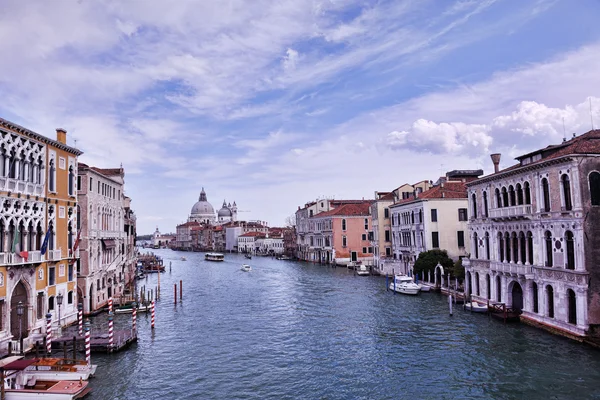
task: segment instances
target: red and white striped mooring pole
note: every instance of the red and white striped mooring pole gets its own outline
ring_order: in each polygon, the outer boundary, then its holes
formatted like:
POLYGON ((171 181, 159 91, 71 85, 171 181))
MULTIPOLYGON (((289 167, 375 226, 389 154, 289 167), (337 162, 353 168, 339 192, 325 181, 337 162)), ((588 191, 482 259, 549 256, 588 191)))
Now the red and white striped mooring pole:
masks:
POLYGON ((108 304, 109 310, 108 308, 109 313, 113 312, 113 299, 111 296, 108 300, 108 304))
POLYGON ((154 329, 155 327, 155 303, 154 299, 151 303, 151 329, 154 329))
POLYGON ((90 331, 90 324, 89 320, 86 320, 85 325, 85 349, 86 361, 88 365, 91 365, 91 352, 90 331))
POLYGON ((83 334, 83 306, 80 302, 78 305, 78 332, 81 337, 83 334))
POLYGON ((134 336, 136 336, 137 322, 137 306, 135 302, 134 301, 132 308, 132 332, 134 336))
POLYGON ((108 316, 108 336, 109 342, 108 347, 109 345, 108 351, 111 352, 113 348, 114 339, 113 324, 113 315, 112 311, 109 311, 108 316))
POLYGON ((46 344, 47 348, 46 350, 48 354, 51 354, 51 350, 52 332, 52 314, 47 312, 46 317, 46 323, 47 321, 46 330, 46 344))

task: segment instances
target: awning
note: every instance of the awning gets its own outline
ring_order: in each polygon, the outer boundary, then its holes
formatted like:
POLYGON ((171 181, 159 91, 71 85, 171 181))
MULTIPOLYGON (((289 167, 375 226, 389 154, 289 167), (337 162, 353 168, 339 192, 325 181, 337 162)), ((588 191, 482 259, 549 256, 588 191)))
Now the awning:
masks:
POLYGON ((5 371, 6 370, 23 370, 30 366, 31 365, 37 362, 37 359, 20 359, 22 360, 17 360, 10 363, 4 366, 5 371))
POLYGON ((102 239, 102 242, 105 249, 112 249, 116 247, 116 244, 114 239, 102 239))

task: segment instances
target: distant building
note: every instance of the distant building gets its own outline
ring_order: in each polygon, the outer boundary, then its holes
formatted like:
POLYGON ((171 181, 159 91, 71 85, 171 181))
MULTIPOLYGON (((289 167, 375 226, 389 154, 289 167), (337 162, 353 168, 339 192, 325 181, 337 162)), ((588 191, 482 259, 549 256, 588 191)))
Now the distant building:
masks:
POLYGON ((284 229, 282 233, 283 239, 284 250, 284 254, 290 257, 297 257, 297 243, 296 226, 291 226, 293 227, 288 227, 284 229))
POLYGON ((157 226, 155 231, 152 236, 151 242, 151 246, 155 248, 165 248, 170 246, 172 242, 176 241, 176 236, 169 234, 164 235, 160 233, 158 226, 157 226))
POLYGON ((517 158, 518 164, 499 170, 500 154, 491 155, 495 169, 494 173, 467 184, 470 210, 469 237, 472 247, 470 259, 465 261, 467 289, 476 299, 505 303, 509 307, 522 310, 521 319, 572 336, 600 336, 600 251, 600 130, 595 130, 555 145, 545 147, 517 158))

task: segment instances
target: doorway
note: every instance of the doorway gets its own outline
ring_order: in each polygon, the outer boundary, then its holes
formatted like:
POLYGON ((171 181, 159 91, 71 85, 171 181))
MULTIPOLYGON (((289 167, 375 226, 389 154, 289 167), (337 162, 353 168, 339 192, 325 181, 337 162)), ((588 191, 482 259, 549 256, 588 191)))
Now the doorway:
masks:
POLYGON ((28 299, 29 299, 27 288, 21 280, 16 286, 11 297, 11 312, 10 316, 11 326, 11 333, 14 338, 18 339, 21 332, 23 338, 28 337, 29 305, 28 299), (21 317, 18 316, 17 309, 19 302, 21 302, 23 306, 23 313, 21 317))
POLYGON ((512 307, 513 309, 517 311, 521 311, 523 308, 523 293, 522 288, 520 284, 516 282, 514 282, 511 293, 512 307))

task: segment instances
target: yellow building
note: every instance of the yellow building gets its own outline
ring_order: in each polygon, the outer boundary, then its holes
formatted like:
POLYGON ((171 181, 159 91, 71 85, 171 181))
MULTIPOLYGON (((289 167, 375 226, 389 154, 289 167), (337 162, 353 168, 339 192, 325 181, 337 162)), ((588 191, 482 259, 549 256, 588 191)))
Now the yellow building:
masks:
POLYGON ((73 252, 78 230, 77 181, 77 158, 82 152, 66 145, 66 130, 58 129, 54 140, 0 118, 0 336, 0 349, 5 349, 10 341, 16 346, 20 336, 24 338, 25 346, 31 345, 45 336, 46 314, 50 311, 54 326, 64 325, 75 320, 77 312, 76 270, 74 262, 78 255, 78 250, 73 252))

